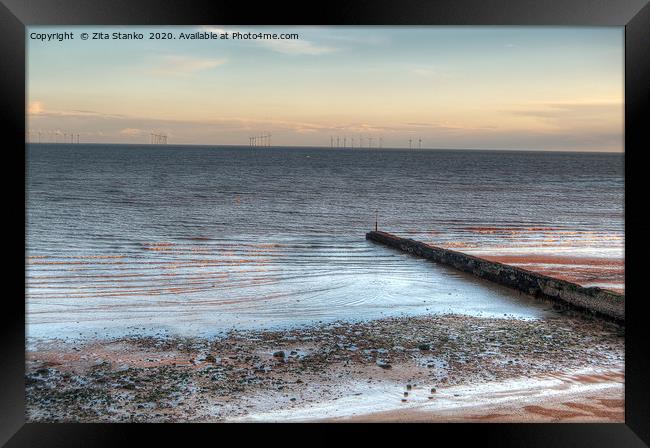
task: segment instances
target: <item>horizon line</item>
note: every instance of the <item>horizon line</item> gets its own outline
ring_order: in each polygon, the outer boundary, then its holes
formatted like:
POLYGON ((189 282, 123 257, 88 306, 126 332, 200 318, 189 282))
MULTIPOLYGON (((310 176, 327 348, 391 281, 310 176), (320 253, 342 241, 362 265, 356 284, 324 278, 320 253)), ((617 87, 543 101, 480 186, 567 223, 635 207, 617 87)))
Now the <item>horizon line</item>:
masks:
POLYGON ((595 150, 543 149, 521 149, 499 148, 419 148, 397 147, 338 147, 307 145, 283 145, 261 146, 253 146, 242 144, 199 144, 189 143, 167 144, 136 143, 108 142, 104 143, 96 142, 73 143, 61 142, 25 142, 26 145, 67 145, 71 146, 80 145, 101 145, 157 147, 176 147, 180 146, 195 147, 224 147, 237 148, 260 149, 285 148, 290 149, 317 149, 340 150, 405 150, 410 152, 433 151, 493 151, 516 152, 535 152, 558 153, 575 153, 598 154, 625 154, 625 149, 619 150, 605 150, 601 151, 595 150))

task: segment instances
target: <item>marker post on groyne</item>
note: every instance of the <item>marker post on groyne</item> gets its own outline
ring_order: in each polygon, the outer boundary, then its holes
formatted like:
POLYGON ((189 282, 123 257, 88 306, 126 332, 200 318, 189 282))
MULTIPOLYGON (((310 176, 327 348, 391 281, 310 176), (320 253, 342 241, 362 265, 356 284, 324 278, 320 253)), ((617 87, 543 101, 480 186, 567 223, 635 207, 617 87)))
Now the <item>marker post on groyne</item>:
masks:
POLYGON ((479 277, 517 290, 537 298, 542 298, 579 311, 607 319, 623 325, 625 321, 625 296, 597 287, 584 287, 574 283, 537 273, 513 266, 442 248, 410 239, 402 238, 389 233, 376 230, 366 233, 366 239, 371 240, 432 261, 452 267, 479 277))

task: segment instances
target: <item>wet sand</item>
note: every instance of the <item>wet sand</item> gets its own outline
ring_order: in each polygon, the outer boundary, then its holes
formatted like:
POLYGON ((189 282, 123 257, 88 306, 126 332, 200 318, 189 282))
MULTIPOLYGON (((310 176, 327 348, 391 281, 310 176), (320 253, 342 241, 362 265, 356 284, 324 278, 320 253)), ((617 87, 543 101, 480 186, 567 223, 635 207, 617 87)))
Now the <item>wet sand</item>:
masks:
POLYGON ((27 420, 43 422, 169 422, 366 420, 371 421, 622 421, 624 346, 623 329, 612 324, 566 314, 542 320, 482 318, 453 315, 432 316, 390 318, 357 323, 341 322, 277 331, 241 331, 210 339, 157 336, 137 336, 80 342, 71 340, 30 341, 26 365, 27 420))
POLYGON ((416 403, 412 406, 394 410, 323 420, 330 422, 397 422, 427 423, 446 422, 527 423, 544 422, 548 423, 563 422, 624 422, 624 375, 622 370, 612 370, 598 373, 543 375, 538 377, 517 379, 501 383, 487 384, 480 387, 480 391, 457 388, 447 391, 447 397, 436 396, 434 400, 442 403, 436 403, 432 401, 416 403))

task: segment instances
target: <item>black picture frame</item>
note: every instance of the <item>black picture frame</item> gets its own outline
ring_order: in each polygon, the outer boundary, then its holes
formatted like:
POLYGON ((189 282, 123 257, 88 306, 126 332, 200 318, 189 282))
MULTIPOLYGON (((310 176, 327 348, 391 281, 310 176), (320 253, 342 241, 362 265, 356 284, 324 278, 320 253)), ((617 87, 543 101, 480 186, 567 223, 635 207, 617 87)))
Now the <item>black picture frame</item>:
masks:
MULTIPOLYGON (((253 3, 218 0, 173 1, 127 0, 3 0, 0 4, 0 65, 1 121, 7 128, 3 158, 5 163, 6 221, 10 227, 5 234, 6 259, 11 261, 4 274, 8 284, 5 289, 0 340, 0 401, 0 443, 10 446, 110 446, 132 442, 136 434, 169 441, 172 431, 184 439, 201 432, 211 438, 213 443, 225 443, 224 432, 232 432, 232 425, 161 425, 47 424, 25 423, 24 393, 25 331, 24 319, 25 197, 17 187, 25 171, 25 27, 32 25, 194 25, 198 24, 409 25, 496 25, 625 26, 625 221, 626 295, 632 299, 626 301, 625 424, 537 424, 423 425, 418 426, 419 437, 427 433, 432 443, 441 443, 443 436, 451 436, 454 444, 477 440, 483 445, 540 447, 553 446, 595 447, 608 446, 650 446, 650 354, 647 343, 650 326, 643 321, 648 318, 643 309, 644 245, 632 242, 643 241, 649 229, 644 219, 643 201, 635 205, 634 193, 644 188, 643 157, 646 150, 643 118, 650 102, 650 7, 647 0, 604 1, 600 0, 450 0, 431 2, 413 0, 331 1, 314 3, 282 2, 253 3)), ((300 438, 309 443, 306 437, 337 442, 357 429, 358 425, 305 425, 310 429, 300 438)), ((369 437, 382 438, 393 425, 363 425, 369 437)))

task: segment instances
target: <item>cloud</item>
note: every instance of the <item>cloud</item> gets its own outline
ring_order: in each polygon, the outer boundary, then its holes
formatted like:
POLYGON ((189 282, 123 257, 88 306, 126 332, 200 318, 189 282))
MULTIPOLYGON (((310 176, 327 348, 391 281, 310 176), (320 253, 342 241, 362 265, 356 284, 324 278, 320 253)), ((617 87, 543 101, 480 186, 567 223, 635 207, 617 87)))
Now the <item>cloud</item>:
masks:
POLYGON ((223 34, 227 31, 225 28, 221 28, 213 26, 204 26, 199 28, 202 31, 212 32, 218 34, 223 34))
POLYGON ((425 66, 411 66, 410 71, 414 74, 421 77, 430 78, 434 78, 440 80, 449 79, 451 76, 448 70, 444 70, 439 67, 425 66))
POLYGON ((304 40, 263 40, 258 42, 263 46, 276 52, 293 55, 320 55, 334 52, 338 50, 333 47, 318 45, 310 41, 304 40))
POLYGON ((423 68, 416 68, 411 71, 416 74, 422 76, 428 76, 426 77, 434 76, 438 74, 435 70, 431 69, 423 68))
POLYGON ((120 129, 119 134, 124 135, 133 136, 142 134, 144 131, 140 129, 136 128, 125 128, 121 130, 120 129))
POLYGON ((277 121, 272 123, 273 126, 300 133, 308 133, 321 132, 338 134, 345 133, 351 136, 355 134, 360 135, 375 134, 398 134, 409 135, 415 132, 420 133, 452 134, 465 133, 473 133, 496 130, 494 126, 484 126, 480 127, 448 122, 412 122, 385 124, 362 122, 332 123, 321 123, 288 121, 282 122, 277 121))
POLYGON ((29 103, 27 111, 28 115, 45 117, 60 118, 77 118, 75 119, 92 118, 119 119, 126 117, 123 114, 108 114, 94 111, 84 110, 76 110, 66 111, 45 109, 42 102, 34 101, 29 103))
POLYGON ((543 125, 557 130, 578 131, 582 130, 607 128, 611 130, 618 129, 622 132, 623 120, 623 104, 619 102, 552 102, 529 105, 524 108, 518 108, 505 112, 511 115, 532 119, 543 125))
POLYGON ((328 40, 339 41, 339 42, 356 44, 369 45, 384 45, 389 42, 388 36, 381 34, 373 34, 366 28, 362 33, 344 34, 341 29, 332 30, 324 27, 321 35, 328 40))
POLYGON ((610 112, 617 112, 622 111, 623 104, 619 102, 550 102, 546 103, 533 104, 532 107, 528 107, 524 109, 519 109, 511 110, 510 113, 517 115, 538 117, 545 118, 572 115, 593 115, 610 112))
POLYGON ((27 113, 31 115, 35 115, 43 113, 44 109, 43 104, 41 101, 32 101, 28 103, 27 113))
POLYGON ((187 56, 169 55, 162 59, 154 70, 155 73, 160 75, 183 76, 190 75, 201 71, 219 66, 225 64, 227 59, 219 58, 203 58, 187 56))
MULTIPOLYGON (((312 41, 299 38, 298 40, 280 39, 253 39, 244 41, 252 43, 279 53, 293 55, 320 55, 338 51, 338 48, 319 44, 312 41)), ((224 28, 209 26, 200 27, 201 30, 221 34, 227 32, 231 33, 236 32, 246 33, 253 32, 255 33, 260 32, 260 29, 252 30, 233 28, 224 28)), ((274 31, 273 33, 282 34, 274 31)))
MULTIPOLYGON (((598 150, 621 151, 623 147, 622 127, 612 120, 580 123, 572 119, 557 119, 558 123, 566 122, 564 126, 541 126, 529 123, 513 127, 506 123, 492 126, 466 122, 462 120, 417 120, 397 122, 351 121, 326 121, 302 119, 256 119, 235 116, 200 120, 162 119, 138 116, 120 116, 85 110, 81 111, 46 111, 29 117, 29 130, 41 132, 43 141, 56 141, 52 131, 61 129, 80 134, 81 140, 87 143, 147 143, 149 133, 154 132, 170 135, 170 143, 231 144, 246 144, 249 136, 268 131, 273 134, 274 143, 303 145, 308 144, 329 144, 330 136, 346 136, 350 138, 383 138, 384 146, 408 147, 408 138, 423 138, 423 146, 445 148, 481 148, 559 150, 598 150)), ((535 117, 546 114, 547 106, 530 105, 510 112, 535 117)), ((588 110, 606 106, 602 105, 578 103, 553 103, 560 110, 588 110)))
POLYGON ((434 122, 430 123, 422 122, 411 122, 405 123, 406 127, 398 130, 423 130, 451 132, 460 131, 468 132, 487 131, 496 129, 496 127, 488 125, 480 126, 473 126, 457 123, 453 123, 446 121, 441 122, 434 122))

